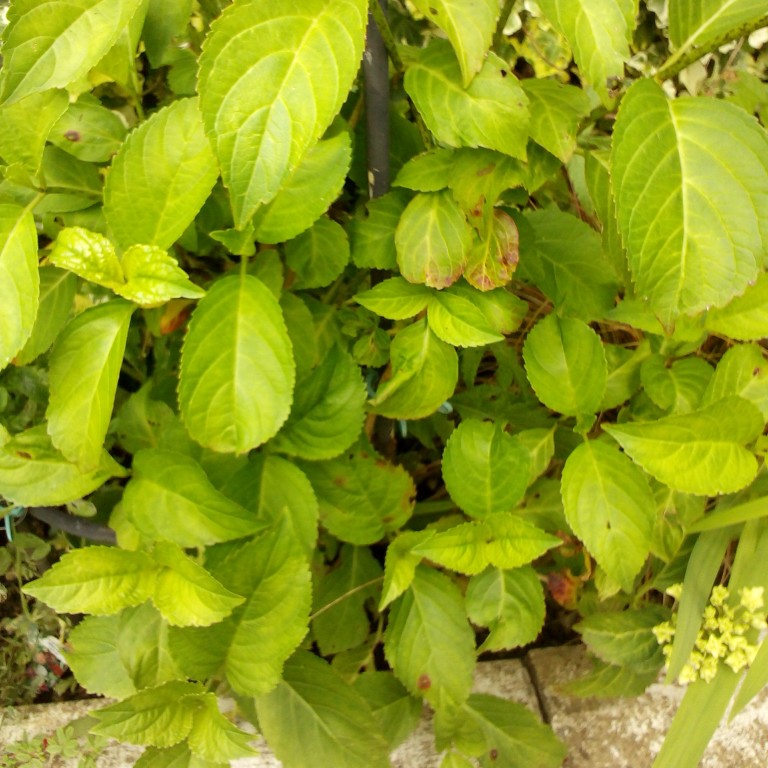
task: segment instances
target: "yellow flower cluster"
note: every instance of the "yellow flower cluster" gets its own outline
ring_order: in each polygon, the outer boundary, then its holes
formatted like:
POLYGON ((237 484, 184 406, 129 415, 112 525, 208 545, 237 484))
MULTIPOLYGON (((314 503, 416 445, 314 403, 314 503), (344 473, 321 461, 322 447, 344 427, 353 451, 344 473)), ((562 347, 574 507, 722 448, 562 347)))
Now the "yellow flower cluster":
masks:
MULTIPOLYGON (((749 638, 750 630, 762 630, 766 628, 766 612, 764 606, 764 587, 740 588, 739 593, 739 603, 734 606, 728 603, 729 591, 725 586, 719 585, 713 588, 693 650, 678 678, 679 683, 689 683, 699 679, 709 682, 715 677, 721 660, 736 673, 753 662, 760 645, 751 643, 749 638)), ((669 621, 659 624, 652 630, 667 660, 671 654, 676 628, 677 612, 669 621)), ((667 593, 676 599, 680 596, 682 585, 678 584, 668 588, 667 593)))

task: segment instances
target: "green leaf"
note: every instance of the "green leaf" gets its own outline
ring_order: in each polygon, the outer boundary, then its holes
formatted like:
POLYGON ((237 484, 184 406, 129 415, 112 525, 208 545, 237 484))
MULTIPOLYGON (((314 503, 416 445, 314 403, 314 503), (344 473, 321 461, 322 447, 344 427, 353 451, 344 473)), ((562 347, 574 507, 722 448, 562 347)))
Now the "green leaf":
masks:
POLYGON ((0 154, 8 165, 20 161, 31 174, 37 174, 40 167, 46 142, 52 128, 67 109, 68 101, 66 91, 55 89, 32 94, 12 104, 6 104, 0 107, 0 154))
POLYGON ((535 570, 530 565, 510 570, 490 568, 470 578, 466 592, 467 615, 474 624, 487 627, 490 631, 479 650, 484 651, 510 650, 534 642, 543 626, 546 611, 543 587, 535 570))
POLYGON ((254 736, 237 727, 220 712, 218 706, 218 699, 215 693, 206 693, 196 699, 197 707, 194 713, 194 719, 188 738, 189 749, 195 755, 209 761, 227 763, 231 760, 250 757, 259 753, 247 744, 254 736))
POLYGON ((16 365, 26 365, 47 351, 69 318, 77 287, 75 276, 54 267, 40 267, 40 304, 31 335, 15 359, 16 365))
POLYGON ((340 540, 359 545, 373 544, 384 537, 387 532, 398 530, 410 517, 414 508, 415 487, 412 479, 405 469, 364 453, 357 453, 328 461, 301 464, 317 495, 320 506, 320 522, 340 540))
POLYGON ((138 452, 134 457, 132 478, 125 489, 122 502, 124 512, 139 531, 150 539, 171 541, 182 547, 196 547, 239 538, 260 531, 265 526, 245 509, 216 490, 199 464, 190 457, 178 452, 162 449, 149 449, 138 452))
POLYGON ((692 314, 712 307, 723 307, 756 279, 768 241, 768 136, 747 113, 721 100, 691 98, 669 101, 658 84, 648 80, 636 82, 623 99, 616 122, 611 163, 618 224, 625 244, 638 296, 647 300, 664 325, 669 326, 678 314, 692 314), (732 136, 739 135, 738 145, 724 157, 721 148, 731 143, 732 136), (653 140, 652 159, 646 149, 653 140))
POLYGON ((237 549, 213 568, 213 575, 228 589, 245 598, 245 603, 234 610, 232 616, 210 627, 172 630, 171 638, 175 656, 186 673, 197 678, 208 677, 223 669, 229 683, 235 691, 246 696, 259 695, 273 689, 280 679, 284 663, 300 643, 307 631, 307 621, 311 604, 311 583, 309 567, 300 549, 292 537, 277 531, 260 536, 237 549))
POLYGON ((381 611, 404 592, 412 583, 416 570, 422 559, 420 555, 414 554, 413 550, 415 546, 426 541, 434 535, 434 530, 422 530, 420 531, 406 531, 401 533, 387 546, 385 558, 385 573, 381 599, 379 605, 379 610, 381 611))
POLYGON ((638 697, 658 678, 658 671, 654 670, 640 674, 635 672, 631 668, 606 664, 596 659, 592 659, 593 669, 583 677, 572 680, 562 686, 562 691, 572 696, 587 697, 604 697, 608 698, 623 697, 638 697))
POLYGON ((140 691, 129 698, 94 711, 93 716, 99 721, 90 731, 129 743, 162 747, 170 747, 184 740, 192 730, 195 712, 202 693, 202 685, 177 680, 168 682, 160 686, 140 691))
POLYGON ((329 285, 340 276, 349 262, 350 256, 350 248, 346 232, 338 223, 326 217, 322 217, 309 229, 286 244, 285 248, 286 264, 297 274, 293 286, 296 290, 323 287, 329 285))
POLYGON ((354 689, 363 696, 371 707, 373 715, 387 742, 390 749, 397 748, 418 726, 422 713, 422 700, 410 695, 405 688, 394 676, 391 672, 375 671, 365 671, 354 680, 354 689))
POLYGON ((84 279, 112 289, 125 281, 121 264, 114 247, 109 239, 98 233, 79 227, 67 227, 59 232, 49 257, 50 263, 75 274, 84 279))
POLYGON ((528 312, 528 304, 513 293, 503 288, 499 288, 492 290, 479 289, 464 282, 458 282, 442 293, 449 295, 460 296, 473 304, 485 315, 486 321, 491 329, 498 334, 509 334, 517 330, 521 325, 528 312))
POLYGON ((407 69, 404 84, 406 90, 424 119, 427 126, 438 141, 453 147, 485 147, 525 160, 529 121, 528 99, 516 78, 505 61, 492 52, 488 53, 480 71, 468 86, 464 88, 460 67, 453 51, 447 41, 436 39, 421 51, 407 69))
POLYGON ((765 4, 758 0, 679 0, 670 4, 669 13, 669 36, 675 47, 681 49, 704 48, 724 35, 736 31, 739 26, 764 18, 766 14, 765 4))
POLYGON ((529 78, 521 81, 522 88, 529 100, 531 121, 530 126, 530 135, 535 142, 560 159, 563 163, 567 163, 576 148, 576 134, 580 121, 589 114, 591 107, 588 95, 579 88, 563 84, 551 79, 541 79, 529 78))
POLYGON ((308 754, 317 766, 332 766, 336 768, 358 768, 363 765, 373 768, 386 768, 390 765, 387 745, 364 698, 350 686, 324 661, 306 652, 299 652, 286 663, 283 680, 274 691, 255 700, 260 728, 284 768, 305 768, 308 754))
POLYGON ((562 478, 562 496, 567 520, 573 530, 585 544, 602 568, 626 590, 630 591, 634 580, 648 556, 656 511, 656 503, 647 480, 641 471, 625 456, 614 447, 602 441, 589 440, 576 448, 567 458, 562 478))
POLYGON ((527 482, 529 486, 546 471, 555 453, 555 435, 556 427, 548 428, 543 427, 524 430, 516 434, 515 438, 528 451, 530 458, 530 471, 527 482))
POLYGON ((464 272, 465 279, 473 286, 482 291, 488 291, 505 286, 510 281, 519 261, 519 233, 514 219, 502 210, 494 209, 485 231, 475 242, 468 256, 464 272))
POLYGON ((229 763, 210 762, 192 754, 186 741, 169 748, 161 749, 154 747, 146 748, 136 762, 134 768, 229 768, 229 763))
POLYGON ((414 0, 414 6, 433 23, 445 32, 453 47, 461 68, 463 87, 468 86, 475 76, 482 68, 486 54, 489 49, 499 11, 498 3, 493 0, 481 0, 477 2, 470 0, 414 0))
POLYGON ((194 219, 211 191, 218 176, 216 161, 204 131, 196 99, 182 99, 157 112, 130 134, 112 161, 104 189, 104 214, 115 241, 123 248, 135 244, 150 244, 166 250, 178 239, 194 219))
MULTIPOLYGON (((462 725, 454 741, 461 750, 465 746, 461 731, 466 729, 479 730, 485 743, 484 753, 480 759, 481 768, 490 768, 497 763, 516 768, 528 768, 535 765, 544 768, 556 768, 562 764, 567 752, 566 746, 557 737, 549 726, 544 724, 529 710, 521 704, 486 694, 472 694, 462 708, 459 721, 462 725)), ((466 745, 471 752, 476 741, 472 733, 466 745)))
POLYGON ((768 420, 768 365, 761 346, 754 344, 739 344, 728 349, 719 360, 714 374, 710 379, 702 400, 702 405, 707 405, 730 395, 737 395, 753 403, 760 411, 764 419, 768 420))
POLYGON ((313 635, 323 656, 329 656, 361 645, 366 639, 370 631, 370 620, 363 605, 371 598, 378 598, 382 569, 368 548, 343 545, 334 568, 319 579, 315 589, 313 610, 316 615, 312 622, 313 635))
POLYGON ((43 424, 14 436, 0 448, 0 495, 20 506, 40 506, 64 504, 78 499, 94 491, 111 477, 124 477, 127 473, 106 451, 102 451, 100 463, 96 468, 84 472, 76 465, 68 461, 53 446, 43 424))
POLYGON ((574 629, 579 633, 590 651, 603 661, 610 664, 629 667, 638 673, 660 669, 664 661, 659 644, 651 630, 657 625, 669 618, 669 611, 660 606, 646 604, 626 611, 608 611, 591 614, 574 625, 574 629))
POLYGON ((472 517, 483 517, 496 512, 511 511, 523 496, 528 483, 531 465, 530 455, 519 440, 505 432, 501 424, 480 421, 475 419, 466 419, 455 429, 446 445, 442 462, 442 472, 446 487, 452 498, 462 510, 472 517))
POLYGON ((76 316, 64 329, 57 341, 50 360, 50 398, 46 415, 48 419, 48 432, 53 443, 67 459, 89 471, 99 464, 102 448, 110 422, 117 385, 124 354, 130 319, 134 309, 133 305, 119 300, 95 306, 76 316))
POLYGON ((317 339, 314 332, 314 320, 311 312, 305 301, 297 293, 286 292, 281 295, 279 300, 287 330, 291 342, 296 368, 296 376, 298 381, 303 381, 320 360, 317 339))
POLYGON ((469 696, 474 666, 474 636, 466 618, 463 598, 457 587, 447 576, 420 565, 408 590, 392 607, 384 645, 385 654, 397 677, 413 695, 424 697, 434 709, 460 706, 469 696))
POLYGON ((521 276, 532 282, 546 294, 560 314, 574 317, 587 321, 603 318, 613 306, 618 289, 617 281, 610 264, 603 253, 600 236, 589 226, 572 215, 552 208, 525 214, 525 221, 531 226, 535 239, 530 244, 523 239, 522 246, 525 256, 520 267, 521 276))
POLYGON ((27 95, 55 88, 65 88, 84 76, 112 47, 143 0, 53 0, 42 5, 31 0, 17 3, 4 34, 2 74, 0 78, 0 102, 12 103, 27 95))
POLYGON ((757 438, 763 431, 764 419, 754 405, 740 397, 731 396, 688 414, 665 417, 655 421, 604 425, 604 429, 616 439, 628 455, 647 472, 671 488, 688 493, 711 496, 738 491, 748 485, 754 478, 757 471, 757 462, 753 453, 744 446, 757 438))
POLYGON ((159 567, 152 601, 169 624, 177 626, 207 626, 221 620, 230 614, 234 608, 245 600, 226 589, 203 568, 185 555, 178 546, 167 542, 158 542, 152 553, 153 558, 159 567))
POLYGON ((0 371, 4 368, 24 346, 32 331, 38 310, 39 290, 39 276, 37 262, 37 232, 31 212, 11 204, 0 204, 0 292, 3 299, 0 305, 0 371))
POLYGON ((158 68, 169 63, 167 60, 166 49, 172 44, 173 38, 183 32, 191 17, 194 0, 181 0, 169 5, 163 0, 149 0, 142 37, 148 57, 153 68, 158 68))
POLYGON ((662 355, 656 354, 647 358, 640 367, 641 379, 645 392, 652 401, 661 408, 675 414, 689 413, 700 405, 702 397, 713 374, 713 369, 703 358, 691 357, 680 359, 667 366, 667 362, 662 355))
POLYGON ((106 108, 94 97, 89 94, 85 94, 71 104, 53 127, 47 140, 64 151, 84 161, 91 162, 107 162, 118 152, 127 133, 127 128, 117 113, 106 108))
POLYGON ((160 247, 149 245, 132 245, 124 252, 121 265, 126 279, 124 285, 112 286, 116 293, 142 306, 152 307, 162 304, 173 298, 201 298, 205 292, 190 281, 186 274, 178 265, 175 259, 160 247))
POLYGON ((366 0, 341 0, 329 6, 324 0, 301 0, 293 7, 260 3, 235 4, 225 10, 208 35, 200 61, 199 87, 202 116, 220 162, 225 183, 229 189, 237 228, 242 228, 259 207, 275 198, 287 177, 296 169, 309 148, 318 141, 337 114, 353 82, 362 55, 367 18, 366 0))
MULTIPOLYGON (((95 164, 84 162, 54 146, 46 146, 44 151, 41 171, 47 190, 54 190, 59 189, 73 193, 85 203, 92 205, 97 204, 102 197, 103 178, 95 164)), ((49 192, 47 200, 65 197, 63 195, 49 192)), ((37 214, 45 209, 45 198, 35 210, 37 214)))
POLYGON ((427 320, 431 330, 446 343, 456 346, 473 347, 503 341, 503 336, 495 331, 490 325, 483 311, 468 296, 446 290, 431 294, 429 299, 427 320))
POLYGON ((410 283, 402 277, 398 276, 384 280, 370 289, 358 294, 354 297, 358 303, 382 317, 395 320, 407 319, 416 315, 426 308, 433 294, 428 288, 421 284, 410 283))
POLYGON ((582 78, 588 82, 598 93, 606 106, 612 106, 611 82, 616 78, 624 78, 624 63, 630 58, 629 45, 634 27, 636 11, 636 0, 594 0, 588 4, 576 3, 566 0, 541 0, 540 7, 555 29, 565 36, 571 47, 582 78))
POLYGON ((74 612, 106 615, 118 612, 123 608, 141 604, 150 597, 154 589, 157 567, 151 558, 144 553, 103 546, 90 546, 67 553, 40 578, 25 585, 24 592, 45 602, 60 613, 74 612))
POLYGON ((353 263, 362 268, 396 269, 396 257, 395 236, 396 228, 409 197, 400 190, 395 190, 367 202, 360 215, 353 219, 349 225, 351 256, 353 263))
POLYGON ((139 606, 123 609, 117 614, 106 616, 88 616, 75 626, 69 636, 70 649, 66 654, 66 659, 79 681, 89 692, 117 698, 126 698, 142 688, 152 687, 179 677, 180 673, 173 663, 169 654, 167 625, 152 604, 147 602, 139 606))
POLYGON ((258 446, 274 436, 288 417, 292 400, 295 372, 290 342, 278 302, 260 280, 248 275, 231 275, 218 280, 199 303, 194 313, 183 345, 179 381, 179 404, 183 421, 194 440, 217 451, 242 453, 258 446))
POLYGON ((337 345, 326 355, 318 366, 304 379, 297 383, 293 405, 289 418, 271 444, 274 450, 305 459, 316 460, 332 458, 342 453, 354 442, 362 430, 366 392, 358 367, 352 358, 337 345))
POLYGON ((455 282, 464 270, 471 245, 471 231, 464 214, 448 191, 417 194, 406 207, 400 219, 395 235, 398 266, 403 277, 410 282, 443 289, 455 282))
POLYGON ((391 343, 391 357, 392 377, 381 384, 370 404, 372 411, 390 418, 409 419, 423 418, 430 415, 453 394, 458 378, 458 359, 455 349, 441 341, 427 326, 426 321, 422 320, 400 330, 391 343))
POLYGON ((280 457, 272 455, 252 454, 245 466, 227 481, 221 491, 229 498, 239 503, 245 508, 252 511, 258 521, 271 528, 287 528, 292 539, 300 546, 309 562, 315 549, 318 523, 318 502, 308 478, 296 465, 280 457))
POLYGON ((527 377, 540 400, 548 407, 563 414, 575 416, 592 413, 598 410, 605 390, 607 377, 607 365, 600 337, 585 323, 580 320, 569 318, 559 318, 551 314, 538 322, 527 336, 523 350, 523 355, 527 377))
POLYGON ((737 296, 722 308, 714 308, 707 312, 705 319, 705 327, 712 333, 743 341, 758 341, 768 336, 768 273, 761 272, 751 286, 750 284, 741 295, 737 296))
POLYGON ((497 513, 486 517, 482 520, 461 524, 440 532, 413 546, 411 552, 459 572, 470 575, 480 574, 489 565, 504 569, 516 568, 529 563, 550 549, 561 544, 562 540, 552 536, 514 514, 497 513))
POLYGON ((305 231, 327 211, 330 205, 340 195, 351 160, 352 152, 351 137, 347 129, 341 129, 333 136, 324 140, 309 148, 295 172, 284 181, 279 192, 271 201, 257 210, 253 219, 257 239, 264 243, 277 243, 291 239, 305 231))

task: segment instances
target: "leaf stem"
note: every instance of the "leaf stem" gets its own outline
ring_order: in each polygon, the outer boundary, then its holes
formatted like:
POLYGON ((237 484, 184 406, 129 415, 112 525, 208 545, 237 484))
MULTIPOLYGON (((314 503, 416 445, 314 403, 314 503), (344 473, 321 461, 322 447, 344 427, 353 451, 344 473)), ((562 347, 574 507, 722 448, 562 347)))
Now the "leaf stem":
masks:
POLYGON ((656 73, 654 79, 659 83, 672 78, 694 62, 723 45, 736 39, 747 36, 753 32, 768 25, 768 14, 755 21, 746 23, 719 36, 707 42, 703 47, 685 43, 668 58, 656 73))
POLYGON ((384 576, 380 576, 353 588, 339 597, 320 608, 309 616, 309 621, 312 621, 323 613, 346 599, 356 593, 366 589, 373 585, 383 581, 384 576))
POLYGON ((516 0, 505 0, 505 2, 500 15, 498 19, 496 28, 494 32, 492 46, 494 50, 498 51, 505 38, 504 31, 507 21, 516 2, 516 0))

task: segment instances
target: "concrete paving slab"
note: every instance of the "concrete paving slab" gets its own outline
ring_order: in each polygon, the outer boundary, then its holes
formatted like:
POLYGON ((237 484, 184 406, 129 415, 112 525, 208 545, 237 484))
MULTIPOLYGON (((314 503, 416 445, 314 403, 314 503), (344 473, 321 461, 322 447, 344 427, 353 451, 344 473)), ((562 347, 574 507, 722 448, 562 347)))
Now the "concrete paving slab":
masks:
MULTIPOLYGON (((568 746, 567 768, 650 768, 684 693, 684 687, 654 684, 638 698, 618 699, 579 698, 562 693, 558 687, 586 674, 591 668, 584 646, 567 646, 531 651, 527 658, 541 696, 546 715, 555 731, 568 746)), ((768 764, 768 691, 764 691, 728 725, 722 724, 710 744, 699 768, 765 768, 768 764)))
MULTIPOLYGON (((0 722, 0 746, 21 740, 27 736, 50 733, 105 703, 105 700, 95 700, 62 704, 22 707, 5 711, 0 722)), ((476 671, 474 692, 495 694, 523 704, 538 713, 538 700, 531 679, 522 663, 516 660, 481 663, 476 671)), ((431 729, 431 719, 429 709, 425 708, 423 717, 416 731, 392 755, 392 768, 438 768, 441 758, 435 750, 431 729)), ((125 768, 132 766, 142 752, 142 748, 113 745, 106 749, 98 761, 99 768, 125 768)), ((233 768, 280 768, 281 764, 258 737, 253 744, 262 753, 257 757, 232 761, 233 768)), ((333 768, 320 765, 318 768, 333 768)))

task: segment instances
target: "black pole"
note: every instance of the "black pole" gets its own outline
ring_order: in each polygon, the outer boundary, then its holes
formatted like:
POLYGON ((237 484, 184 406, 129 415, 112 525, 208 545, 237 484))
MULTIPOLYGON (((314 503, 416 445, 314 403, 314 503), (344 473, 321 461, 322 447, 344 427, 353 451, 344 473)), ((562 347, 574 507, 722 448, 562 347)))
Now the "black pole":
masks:
MULTIPOLYGON (((367 149, 368 188, 370 198, 378 197, 389 191, 390 179, 389 151, 390 147, 389 124, 389 66, 387 53, 382 36, 372 13, 369 13, 363 68, 365 84, 365 93, 367 149)), ((385 0, 371 0, 379 3, 385 11, 385 0)))

